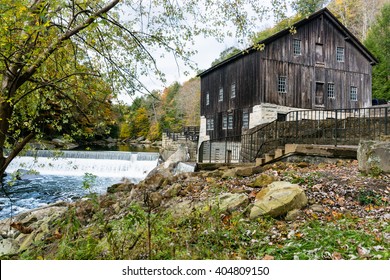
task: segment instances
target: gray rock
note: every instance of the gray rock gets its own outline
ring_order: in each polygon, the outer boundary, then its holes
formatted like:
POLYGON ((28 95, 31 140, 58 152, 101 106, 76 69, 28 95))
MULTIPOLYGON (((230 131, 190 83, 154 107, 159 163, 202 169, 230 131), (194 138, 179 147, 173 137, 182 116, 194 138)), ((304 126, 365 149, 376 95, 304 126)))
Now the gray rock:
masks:
POLYGON ((0 240, 0 256, 7 255, 11 255, 17 253, 18 249, 19 248, 14 240, 10 239, 4 239, 0 240))
POLYGON ((376 172, 374 173, 381 172, 390 173, 390 141, 360 141, 357 153, 357 157, 359 165, 359 170, 368 173, 376 172))
POLYGON ((228 169, 224 171, 221 177, 222 179, 226 179, 233 178, 237 176, 236 173, 236 169, 234 168, 232 169, 228 169))
POLYGON ((273 176, 266 174, 263 173, 263 174, 258 175, 252 183, 250 183, 250 186, 253 187, 265 187, 272 183, 273 182, 277 180, 277 178, 273 176))
POLYGON ((219 205, 220 210, 224 211, 227 210, 232 211, 238 209, 242 207, 246 207, 249 203, 249 200, 247 196, 248 195, 242 194, 225 193, 218 196, 216 201, 219 205))
POLYGON ((301 210, 297 209, 292 209, 294 210, 289 211, 286 216, 285 219, 287 221, 293 221, 297 219, 301 214, 301 210))
POLYGON ((169 198, 176 197, 179 193, 182 188, 182 185, 178 183, 176 183, 167 188, 164 194, 165 199, 166 198, 169 198))
POLYGON ((174 167, 180 162, 186 162, 189 158, 187 147, 183 145, 180 145, 175 153, 170 156, 163 164, 164 168, 169 168, 172 164, 176 165, 174 167))
POLYGON ((290 211, 294 209, 300 209, 307 204, 307 198, 303 190, 300 186, 296 184, 292 184, 288 182, 273 182, 267 187, 263 189, 257 194, 255 202, 250 214, 250 219, 256 218, 260 216, 267 216, 276 217, 284 215, 290 211))
POLYGON ((150 194, 149 198, 152 209, 153 208, 159 207, 161 204, 163 197, 160 193, 156 192, 154 192, 150 194))
POLYGON ((310 206, 310 209, 315 212, 322 213, 325 211, 323 206, 319 204, 314 204, 310 206))

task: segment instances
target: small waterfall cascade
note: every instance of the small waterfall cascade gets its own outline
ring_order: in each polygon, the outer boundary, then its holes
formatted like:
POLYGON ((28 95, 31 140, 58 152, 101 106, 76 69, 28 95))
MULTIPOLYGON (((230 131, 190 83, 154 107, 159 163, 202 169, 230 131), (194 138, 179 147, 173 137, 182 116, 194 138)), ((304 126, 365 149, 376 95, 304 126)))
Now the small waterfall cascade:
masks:
POLYGON ((19 180, 15 180, 8 176, 4 179, 5 184, 0 193, 0 220, 25 211, 36 208, 59 201, 73 201, 87 195, 91 192, 101 194, 105 193, 108 187, 126 178, 133 183, 137 183, 145 178, 150 171, 158 165, 159 153, 116 152, 118 151, 49 151, 43 150, 26 153, 28 154, 15 158, 5 171, 9 174, 21 170, 19 180), (86 173, 96 175, 89 190, 83 188, 86 173))
POLYGON ((123 178, 124 177, 134 179, 137 181, 142 180, 157 164, 159 157, 159 153, 141 153, 129 152, 107 151, 55 151, 39 150, 37 151, 29 152, 24 156, 20 156, 14 159, 8 167, 6 172, 11 173, 21 169, 34 171, 42 175, 80 176, 83 176, 88 173, 103 177, 123 178))

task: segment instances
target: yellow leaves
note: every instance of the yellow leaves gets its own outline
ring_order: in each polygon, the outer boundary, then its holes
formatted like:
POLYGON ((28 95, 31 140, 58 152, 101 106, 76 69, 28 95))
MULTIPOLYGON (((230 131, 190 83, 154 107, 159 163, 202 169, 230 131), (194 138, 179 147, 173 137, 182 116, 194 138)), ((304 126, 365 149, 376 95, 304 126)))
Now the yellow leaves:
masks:
POLYGON ((253 46, 255 50, 262 51, 264 51, 265 47, 265 44, 256 44, 253 46))
POLYGON ((296 27, 295 26, 291 26, 289 30, 289 31, 291 35, 295 35, 297 32, 296 27))

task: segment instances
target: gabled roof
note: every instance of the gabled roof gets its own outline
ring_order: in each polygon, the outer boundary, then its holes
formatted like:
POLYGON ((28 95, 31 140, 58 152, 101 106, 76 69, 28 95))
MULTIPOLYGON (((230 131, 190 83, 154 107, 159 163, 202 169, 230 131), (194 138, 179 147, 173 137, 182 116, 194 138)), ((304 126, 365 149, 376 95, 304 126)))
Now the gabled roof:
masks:
MULTIPOLYGON (((294 27, 298 27, 302 26, 323 15, 327 17, 341 32, 345 34, 345 38, 351 42, 370 62, 373 66, 379 62, 368 49, 347 29, 327 8, 324 8, 293 24, 294 27)), ((197 75, 201 77, 218 68, 252 52, 257 51, 254 45, 245 50, 215 65, 199 74, 197 75)), ((290 34, 290 28, 287 28, 257 43, 266 45, 286 35, 290 34)))

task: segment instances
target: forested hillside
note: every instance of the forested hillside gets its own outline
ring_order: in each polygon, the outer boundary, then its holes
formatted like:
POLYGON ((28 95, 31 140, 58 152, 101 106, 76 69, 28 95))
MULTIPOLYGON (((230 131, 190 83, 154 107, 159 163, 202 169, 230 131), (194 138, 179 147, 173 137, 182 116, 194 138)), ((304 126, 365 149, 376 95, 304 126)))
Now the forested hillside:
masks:
POLYGON ((131 106, 118 105, 118 109, 122 114, 119 124, 120 128, 119 137, 122 139, 133 139, 143 137, 153 141, 161 139, 162 132, 165 130, 176 132, 180 132, 183 126, 198 126, 200 118, 199 114, 200 110, 199 106, 200 102, 200 82, 199 78, 194 78, 181 84, 176 82, 166 88, 161 92, 155 91, 150 94, 135 99, 131 106))

